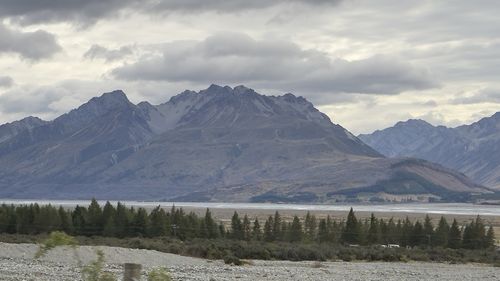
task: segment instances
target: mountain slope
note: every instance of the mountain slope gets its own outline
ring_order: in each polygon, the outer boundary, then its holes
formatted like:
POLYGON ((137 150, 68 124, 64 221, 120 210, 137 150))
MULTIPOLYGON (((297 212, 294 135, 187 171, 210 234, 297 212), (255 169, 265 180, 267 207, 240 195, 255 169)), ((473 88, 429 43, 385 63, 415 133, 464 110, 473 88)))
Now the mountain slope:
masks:
POLYGON ((500 189, 500 112, 490 117, 482 119, 475 123, 454 128, 449 128, 442 126, 434 126, 422 120, 410 120, 398 123, 393 127, 389 128, 366 135, 359 136, 363 141, 384 155, 392 157, 414 157, 431 161, 462 172, 477 182, 492 188, 500 189))
POLYGON ((21 120, 10 123, 5 124, 0 126, 0 143, 4 142, 14 137, 20 133, 26 131, 30 131, 37 127, 45 124, 46 122, 36 117, 28 117, 21 120))
POLYGON ((0 143, 0 196, 23 198, 90 198, 176 200, 327 202, 353 200, 463 200, 473 193, 484 193, 490 191, 473 183, 464 176, 434 164, 410 159, 387 159, 340 126, 333 123, 304 98, 288 94, 281 96, 265 96, 243 86, 233 88, 213 85, 199 92, 186 91, 157 106, 144 102, 133 105, 121 91, 107 93, 52 121, 19 132, 0 143))

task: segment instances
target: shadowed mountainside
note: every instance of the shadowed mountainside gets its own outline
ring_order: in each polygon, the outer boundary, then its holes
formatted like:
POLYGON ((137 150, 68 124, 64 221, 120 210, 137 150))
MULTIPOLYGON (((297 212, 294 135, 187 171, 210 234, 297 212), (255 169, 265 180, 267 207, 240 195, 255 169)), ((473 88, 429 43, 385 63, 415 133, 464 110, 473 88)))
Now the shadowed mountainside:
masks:
POLYGON ((363 141, 381 153, 389 157, 414 157, 431 161, 462 172, 480 184, 496 189, 500 189, 500 111, 490 117, 484 118, 470 125, 465 125, 454 128, 449 128, 442 126, 434 126, 422 120, 410 120, 398 123, 393 127, 378 131, 371 134, 359 136, 363 141))
POLYGON ((281 96, 265 96, 243 86, 233 88, 213 85, 199 92, 185 91, 159 106, 143 102, 136 105, 130 102, 122 91, 114 91, 92 99, 80 107, 49 122, 38 120, 16 130, 9 127, 16 122, 0 126, 0 196, 15 198, 87 198, 152 200, 221 201, 325 202, 359 200, 380 200, 391 201, 414 200, 424 201, 433 200, 459 201, 468 199, 471 194, 490 192, 460 174, 428 162, 410 159, 387 159, 339 125, 332 123, 328 117, 303 98, 288 94, 281 96))

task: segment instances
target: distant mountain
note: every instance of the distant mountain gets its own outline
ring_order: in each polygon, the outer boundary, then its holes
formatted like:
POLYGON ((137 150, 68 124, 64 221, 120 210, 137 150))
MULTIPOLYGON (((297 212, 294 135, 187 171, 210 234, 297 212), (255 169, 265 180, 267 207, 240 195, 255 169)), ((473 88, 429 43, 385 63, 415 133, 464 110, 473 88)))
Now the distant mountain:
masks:
POLYGON ((472 195, 491 192, 472 182, 464 176, 435 164, 413 159, 387 159, 340 126, 333 123, 304 98, 288 94, 281 96, 265 96, 243 86, 233 88, 213 85, 199 92, 185 91, 159 106, 143 102, 136 105, 130 102, 122 91, 106 93, 49 122, 37 120, 15 122, 17 130, 7 123, 0 146, 0 197, 21 198, 86 198, 151 200, 287 202, 319 202, 383 200, 390 201, 466 200, 472 195))
POLYGON ((34 128, 48 123, 36 117, 28 117, 21 120, 10 123, 5 124, 0 126, 0 143, 6 141, 22 132, 26 131, 29 132, 34 128))
POLYGON ((363 141, 384 155, 391 157, 414 157, 431 161, 462 172, 477 182, 500 191, 500 112, 490 117, 482 119, 475 123, 454 128, 449 128, 442 126, 434 126, 422 120, 410 120, 398 123, 393 127, 389 128, 366 135, 359 136, 363 141))

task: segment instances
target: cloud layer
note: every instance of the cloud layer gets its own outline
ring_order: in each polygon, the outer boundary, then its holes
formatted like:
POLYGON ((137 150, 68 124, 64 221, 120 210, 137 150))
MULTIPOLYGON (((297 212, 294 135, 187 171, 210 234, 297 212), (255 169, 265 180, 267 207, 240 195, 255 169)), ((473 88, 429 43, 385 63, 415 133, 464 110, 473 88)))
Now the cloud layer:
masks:
POLYGON ((26 59, 33 60, 38 60, 50 57, 61 50, 61 47, 56 40, 55 36, 45 31, 39 30, 32 32, 25 32, 14 29, 11 29, 4 25, 0 21, 0 53, 15 53, 26 59))
POLYGON ((297 4, 311 6, 334 6, 342 0, 277 0, 273 1, 263 0, 256 0, 252 1, 242 0, 227 1, 223 0, 112 0, 57 0, 51 1, 29 0, 19 0, 17 1, 0 1, 0 18, 10 18, 23 25, 28 25, 41 23, 62 22, 70 22, 82 25, 87 25, 92 24, 102 19, 106 19, 125 11, 136 13, 139 12, 147 14, 157 14, 177 12, 189 13, 196 12, 235 12, 239 11, 264 9, 280 5, 292 5, 297 4))
POLYGON ((354 93, 392 95, 408 90, 428 89, 437 86, 428 71, 392 57, 384 56, 375 56, 365 59, 358 60, 332 59, 323 53, 304 49, 291 42, 274 40, 256 40, 246 35, 238 33, 221 33, 209 37, 202 41, 186 41, 174 42, 164 45, 161 54, 145 57, 134 63, 124 65, 113 70, 112 74, 119 79, 130 80, 156 80, 174 82, 189 82, 201 84, 209 84, 215 82, 225 84, 244 83, 277 90, 322 93, 354 93))
POLYGON ((13 79, 11 77, 7 76, 0 76, 0 88, 10 88, 14 83, 13 79))
POLYGON ((392 125, 401 119, 420 118, 446 125, 466 123, 499 111, 500 23, 496 0, 456 1, 452 4, 446 1, 342 0, 278 0, 274 1, 170 0, 18 0, 0 2, 0 123, 34 114, 49 119, 96 95, 119 88, 124 90, 136 102, 143 100, 162 102, 185 89, 200 90, 212 83, 234 85, 244 84, 266 94, 280 94, 290 92, 307 97, 334 120, 356 133, 364 133, 392 125))
POLYGON ((103 59, 108 62, 119 60, 133 53, 132 47, 128 46, 123 46, 117 49, 109 49, 97 44, 93 44, 90 48, 84 55, 84 58, 91 59, 91 60, 96 59, 103 59))

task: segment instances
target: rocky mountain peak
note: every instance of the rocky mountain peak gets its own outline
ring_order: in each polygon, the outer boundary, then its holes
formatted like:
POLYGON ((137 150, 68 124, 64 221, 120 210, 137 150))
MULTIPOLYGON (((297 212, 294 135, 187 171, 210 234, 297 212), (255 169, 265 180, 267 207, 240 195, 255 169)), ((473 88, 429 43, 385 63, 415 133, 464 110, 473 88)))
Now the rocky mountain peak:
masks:
MULTIPOLYGON (((201 197, 216 201, 267 201, 269 197, 279 202, 296 201, 309 201, 313 202, 337 200, 341 190, 364 191, 377 187, 376 193, 390 191, 395 183, 411 186, 418 185, 417 191, 446 199, 450 192, 485 192, 461 176, 417 163, 393 165, 401 161, 385 158, 341 127, 332 123, 306 99, 289 94, 281 96, 266 96, 244 86, 234 87, 213 85, 199 92, 185 91, 161 105, 152 105, 146 102, 133 105, 122 91, 113 91, 92 99, 78 108, 44 125, 17 134, 0 143, 0 196, 36 196, 70 198, 99 197, 109 199, 157 199, 174 200, 183 196, 189 201, 201 197), (425 179, 414 183, 415 174, 425 179), (446 192, 438 191, 435 186, 442 187, 446 192), (405 176, 409 170, 413 171, 410 176, 405 176)), ((41 121, 29 117, 24 123, 36 123, 41 121)))
POLYGON ((421 127, 420 128, 430 127, 434 127, 434 126, 427 122, 421 119, 409 119, 406 121, 401 121, 396 123, 394 127, 407 127, 409 126, 415 128, 421 127))

